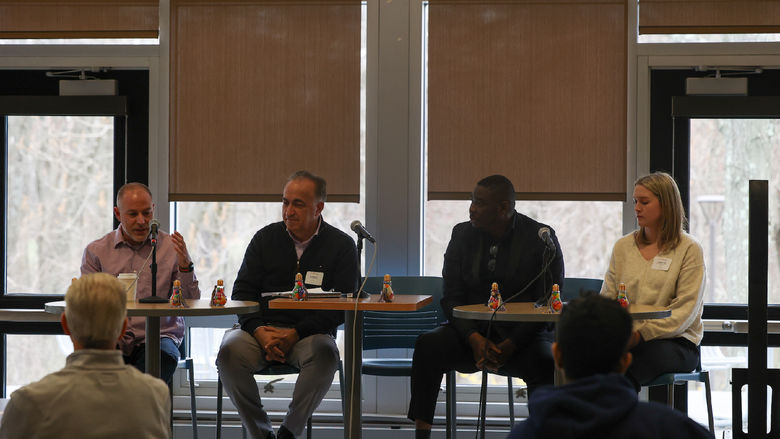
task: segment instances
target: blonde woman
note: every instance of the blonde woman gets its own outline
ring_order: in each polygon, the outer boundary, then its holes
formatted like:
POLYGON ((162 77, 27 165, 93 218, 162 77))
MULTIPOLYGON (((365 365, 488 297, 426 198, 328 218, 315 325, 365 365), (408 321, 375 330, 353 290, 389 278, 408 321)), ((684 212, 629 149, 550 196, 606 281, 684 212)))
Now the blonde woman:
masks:
POLYGON ((631 350, 634 360, 626 375, 637 389, 664 372, 690 372, 696 367, 699 357, 698 347, 703 335, 702 317, 705 268, 701 245, 683 230, 686 220, 678 187, 671 176, 661 171, 638 178, 635 183, 633 192, 634 208, 639 228, 616 242, 602 288, 601 295, 616 299, 619 283, 625 283, 629 303, 651 305, 671 309, 671 316, 664 319, 635 321, 634 330, 638 332, 631 350))

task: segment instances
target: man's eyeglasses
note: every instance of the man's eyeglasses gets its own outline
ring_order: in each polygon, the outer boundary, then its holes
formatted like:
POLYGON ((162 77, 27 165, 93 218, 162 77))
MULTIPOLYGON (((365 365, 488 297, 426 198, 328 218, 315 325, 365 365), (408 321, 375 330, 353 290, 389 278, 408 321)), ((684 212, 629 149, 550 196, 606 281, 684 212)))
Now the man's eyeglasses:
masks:
POLYGON ((489 252, 490 258, 487 265, 488 269, 490 272, 494 272, 496 267, 496 258, 498 251, 498 246, 499 245, 495 244, 489 248, 489 252))

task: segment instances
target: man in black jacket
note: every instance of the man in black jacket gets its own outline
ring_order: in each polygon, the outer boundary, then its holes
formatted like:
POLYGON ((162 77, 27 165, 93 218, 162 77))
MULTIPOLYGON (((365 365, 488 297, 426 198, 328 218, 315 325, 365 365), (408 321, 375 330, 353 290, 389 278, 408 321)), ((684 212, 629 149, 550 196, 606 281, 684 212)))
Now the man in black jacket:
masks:
POLYGON ((549 227, 515 211, 515 192, 512 184, 505 176, 493 175, 480 180, 474 190, 469 211, 470 221, 455 225, 445 256, 443 271, 444 287, 441 305, 449 323, 419 337, 415 346, 411 384, 411 398, 408 417, 416 422, 417 438, 429 438, 437 396, 443 374, 451 370, 469 373, 484 369, 505 372, 524 379, 531 394, 537 386, 553 382, 554 366, 551 353, 552 333, 549 326, 543 323, 492 323, 489 335, 487 322, 453 318, 453 308, 460 305, 487 304, 493 282, 497 282, 503 299, 518 302, 534 302, 550 292, 553 282, 562 286, 564 275, 563 257, 554 232, 549 227), (540 237, 539 230, 548 228, 551 242, 548 246, 540 237))
POLYGON ((259 312, 239 316, 239 325, 225 333, 217 359, 219 374, 227 393, 237 408, 243 424, 253 439, 275 438, 273 428, 263 408, 253 373, 274 362, 291 364, 300 370, 288 411, 278 433, 279 439, 290 438, 301 435, 307 420, 319 404, 332 383, 339 359, 335 338, 337 326, 343 322, 343 314, 338 311, 315 311, 273 310, 268 308, 269 297, 261 297, 264 292, 291 291, 297 273, 301 273, 307 286, 353 294, 357 290, 359 274, 356 246, 352 238, 323 221, 321 214, 326 196, 325 180, 306 171, 298 171, 289 178, 283 193, 283 221, 266 226, 256 233, 247 249, 234 286, 232 300, 257 300, 262 304, 259 312))

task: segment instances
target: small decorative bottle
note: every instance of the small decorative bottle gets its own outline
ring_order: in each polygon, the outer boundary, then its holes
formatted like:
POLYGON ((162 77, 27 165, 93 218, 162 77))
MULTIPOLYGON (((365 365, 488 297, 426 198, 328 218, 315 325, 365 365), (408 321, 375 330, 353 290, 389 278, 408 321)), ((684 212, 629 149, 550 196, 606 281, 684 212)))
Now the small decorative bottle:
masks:
POLYGON ((176 307, 181 307, 185 306, 183 297, 181 291, 181 282, 178 280, 174 280, 173 285, 173 290, 172 294, 170 298, 170 305, 176 307))
POLYGON ((505 307, 498 288, 498 284, 494 281, 491 286, 491 292, 489 300, 487 305, 490 309, 498 311, 505 311, 505 307))
POLYGON ((308 299, 308 293, 303 283, 303 279, 301 273, 297 273, 295 279, 295 283, 292 292, 292 299, 299 301, 303 301, 308 299))
POLYGON ((217 284, 213 289, 210 304, 210 306, 215 307, 220 307, 225 305, 227 300, 224 291, 224 284, 222 279, 218 279, 217 284))
POLYGON ((622 281, 619 285, 618 291, 617 300, 620 305, 625 308, 628 308, 629 304, 629 301, 626 294, 626 286, 622 281))
POLYGON ((553 313, 557 313, 561 311, 563 306, 560 296, 560 290, 558 284, 553 284, 552 288, 552 292, 550 300, 550 311, 553 313))
POLYGON ((394 295, 391 284, 392 284, 391 277, 389 274, 384 274, 383 285, 379 300, 381 302, 393 302, 394 298, 394 295))

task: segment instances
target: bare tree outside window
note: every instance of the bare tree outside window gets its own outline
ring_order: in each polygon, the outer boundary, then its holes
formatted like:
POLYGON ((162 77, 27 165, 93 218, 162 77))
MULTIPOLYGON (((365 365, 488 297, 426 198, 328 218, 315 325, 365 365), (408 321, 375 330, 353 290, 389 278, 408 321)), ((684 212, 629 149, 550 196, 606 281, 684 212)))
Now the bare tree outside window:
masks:
MULTIPOLYGON (((13 116, 8 118, 6 241, 7 293, 42 294, 64 294, 72 278, 79 276, 82 253, 85 245, 112 228, 113 184, 113 117, 33 116, 13 116)), ((68 343, 63 343, 55 336, 37 336, 17 335, 8 337, 7 352, 7 383, 9 391, 26 384, 64 366, 64 357, 73 350, 68 343)))

